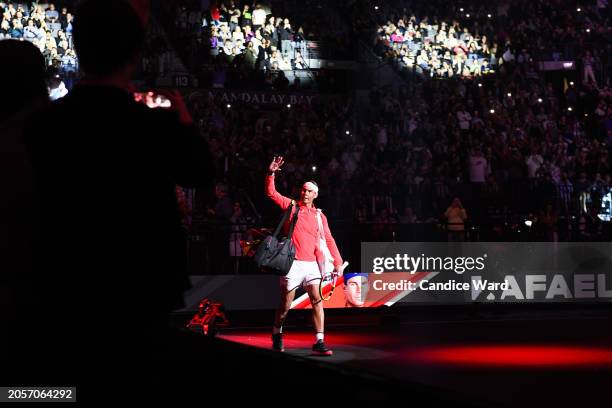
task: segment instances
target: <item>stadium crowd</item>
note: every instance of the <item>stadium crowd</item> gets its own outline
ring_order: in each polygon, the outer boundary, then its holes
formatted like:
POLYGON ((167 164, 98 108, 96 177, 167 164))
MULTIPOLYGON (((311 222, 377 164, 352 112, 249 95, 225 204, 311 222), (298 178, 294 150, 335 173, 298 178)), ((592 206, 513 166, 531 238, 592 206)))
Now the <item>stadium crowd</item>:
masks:
MULTIPOLYGON (((550 15, 544 13, 547 3, 540 0, 499 3, 494 11, 481 6, 470 8, 471 17, 448 17, 459 12, 459 4, 446 7, 439 1, 418 3, 426 9, 382 8, 372 15, 381 22, 374 32, 374 53, 412 67, 409 72, 426 72, 427 76, 405 76, 400 87, 370 90, 369 101, 357 100, 354 95, 316 95, 302 103, 269 105, 224 100, 206 91, 193 92, 187 100, 203 135, 208 141, 224 183, 246 213, 253 207, 274 216, 260 191, 263 166, 274 155, 284 155, 287 164, 278 180, 279 189, 288 193, 306 179, 317 179, 322 191, 319 203, 333 219, 364 223, 393 224, 448 221, 449 207, 464 208, 465 216, 452 218, 473 225, 494 225, 517 219, 534 221, 547 239, 559 239, 560 223, 591 235, 600 227, 612 186, 610 156, 612 131, 610 79, 607 70, 610 45, 604 31, 609 19, 598 5, 584 7, 573 13, 565 2, 553 1, 550 15), (560 48, 565 57, 579 57, 578 72, 556 77, 538 69, 538 60, 560 48), (252 207, 243 201, 245 196, 255 203, 252 207)), ((173 3, 174 44, 184 47, 195 59, 203 50, 216 51, 212 76, 243 75, 247 78, 267 72, 296 69, 304 41, 303 30, 292 28, 289 18, 280 18, 257 4, 226 2, 212 8, 209 17, 194 3, 191 8, 173 3)), ((2 17, 0 36, 30 40, 44 52, 48 64, 72 72, 76 67, 71 44, 71 15, 66 8, 0 2, 2 17)), ((280 76, 259 78, 279 93, 300 89, 280 76)), ((148 44, 153 52, 167 52, 162 40, 148 44)), ((471 2, 463 2, 464 14, 471 2)))
MULTIPOLYGON (((226 168, 227 184, 252 190, 252 196, 258 197, 259 180, 250 178, 261 173, 260 163, 277 153, 286 156, 288 165, 279 181, 286 192, 306 178, 315 178, 322 184, 321 205, 340 219, 384 224, 449 221, 445 215, 454 197, 461 197, 470 225, 522 225, 529 220, 541 239, 568 239, 570 232, 587 240, 601 235, 602 223, 609 214, 609 196, 612 186, 610 163, 610 146, 612 142, 611 93, 606 72, 590 71, 583 58, 576 73, 567 72, 567 79, 538 70, 537 60, 546 53, 540 40, 528 45, 524 33, 511 38, 500 34, 506 26, 516 23, 516 8, 498 9, 489 29, 479 31, 450 22, 445 32, 453 27, 459 37, 479 38, 475 45, 489 43, 489 61, 496 71, 494 76, 450 75, 442 82, 437 75, 424 80, 407 79, 404 87, 371 91, 367 117, 355 118, 352 100, 319 98, 314 104, 281 109, 282 113, 271 115, 260 107, 249 105, 216 106, 212 100, 198 102, 196 111, 204 112, 203 132, 213 139, 211 144, 219 161, 226 168)), ((571 40, 587 45, 582 56, 596 59, 605 66, 605 50, 610 49, 603 36, 590 36, 583 30, 571 40)), ((603 21, 596 6, 582 8, 583 22, 596 31, 601 32, 603 21)), ((535 26, 534 37, 546 37, 549 26, 535 26)), ((542 8, 544 3, 536 1, 518 6, 542 8)), ((561 3, 555 3, 558 16, 567 14, 561 3)))
POLYGON ((43 5, 33 1, 30 5, 24 3, 0 2, 0 40, 4 38, 21 39, 29 41, 36 45, 42 52, 48 66, 66 72, 77 72, 77 61, 72 42, 72 27, 73 15, 65 6, 58 11, 53 3, 43 5))
POLYGON ((288 18, 275 17, 271 12, 258 3, 252 11, 246 3, 241 10, 233 1, 227 6, 223 4, 211 11, 211 48, 214 55, 221 54, 226 56, 230 62, 240 54, 244 54, 245 63, 251 68, 275 70, 306 69, 305 62, 301 55, 305 52, 305 41, 303 27, 293 29, 288 18))
MULTIPOLYGON (((169 1, 159 3, 161 9, 160 18, 168 31, 173 33, 173 43, 189 70, 197 75, 199 83, 208 86, 238 89, 269 89, 278 75, 281 83, 284 77, 290 77, 290 86, 305 88, 311 87, 312 82, 326 82, 335 72, 328 72, 315 78, 310 66, 312 59, 324 58, 342 60, 354 60, 356 42, 352 41, 351 28, 342 9, 342 5, 330 2, 323 7, 319 0, 275 2, 273 10, 266 2, 236 1, 211 2, 204 9, 201 2, 182 2, 178 6, 169 1), (309 81, 293 81, 295 77, 302 78, 309 77, 309 81)), ((336 81, 344 79, 345 75, 339 75, 336 81)))
POLYGON ((517 216, 542 218, 546 211, 551 211, 550 217, 597 223, 602 201, 612 186, 609 156, 611 118, 609 108, 612 96, 608 87, 598 90, 592 85, 572 85, 564 93, 547 84, 539 77, 530 79, 519 74, 525 67, 508 63, 507 70, 487 83, 456 81, 429 81, 416 88, 412 95, 394 95, 390 90, 372 91, 365 133, 353 129, 353 107, 350 98, 317 98, 312 103, 272 109, 246 103, 225 104, 199 93, 190 99, 193 111, 200 120, 202 134, 209 139, 218 168, 232 188, 245 190, 258 202, 261 196, 259 189, 262 160, 278 152, 286 156, 287 165, 278 181, 280 188, 288 192, 297 187, 303 179, 314 178, 322 185, 321 206, 338 219, 385 223, 439 220, 454 197, 462 197, 472 224, 489 224, 517 216))
MULTIPOLYGON (((491 4, 473 1, 451 2, 436 1, 426 2, 390 2, 371 11, 372 22, 376 24, 375 52, 379 55, 402 64, 411 71, 430 76, 446 78, 456 76, 468 77, 481 76, 495 71, 506 62, 539 59, 573 59, 580 58, 585 66, 594 67, 607 57, 605 45, 603 49, 594 45, 604 43, 609 30, 609 16, 606 0, 599 0, 596 5, 581 5, 574 2, 536 0, 502 1, 491 4)), ((591 79, 595 81, 594 75, 590 71, 591 79)))

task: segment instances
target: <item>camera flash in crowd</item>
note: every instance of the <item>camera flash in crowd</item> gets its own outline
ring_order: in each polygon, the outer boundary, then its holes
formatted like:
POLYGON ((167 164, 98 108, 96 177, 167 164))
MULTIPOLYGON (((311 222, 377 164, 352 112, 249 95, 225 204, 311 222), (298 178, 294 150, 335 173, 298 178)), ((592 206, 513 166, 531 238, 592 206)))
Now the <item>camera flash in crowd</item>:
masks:
POLYGON ((568 107, 567 109, 569 112, 573 111, 573 108, 572 107, 568 107))
POLYGON ((487 18, 492 18, 492 15, 490 14, 486 15, 489 17, 487 18))
POLYGON ((588 114, 586 113, 583 115, 586 117, 588 117, 588 114))
POLYGON ((478 83, 478 87, 482 87, 482 83, 478 83))
POLYGON ((569 84, 571 85, 569 86, 571 86, 575 85, 574 84, 573 80, 572 82, 571 80, 569 84))
POLYGON ((530 220, 525 220, 525 224, 527 227, 531 227, 533 224, 534 223, 530 220))
POLYGON ((287 104, 286 106, 289 110, 291 108, 291 104, 287 104))
POLYGON ((576 10, 577 12, 581 12, 581 8, 579 6, 576 10))
POLYGON ((539 98, 537 99, 538 103, 542 103, 543 102, 542 98, 539 98))
POLYGON ((315 172, 317 168, 316 166, 312 166, 312 171, 315 172))
POLYGON ((588 28, 586 30, 587 33, 590 33, 591 30, 588 28))
POLYGON ((496 113, 495 112, 495 110, 494 109, 490 109, 489 113, 490 112, 492 114, 496 113))
POLYGON ((465 15, 467 16, 465 17, 470 18, 470 14, 469 13, 465 15))
POLYGON ((465 10, 462 8, 460 8, 460 12, 463 12, 465 10))
POLYGON ((231 108, 231 104, 227 104, 226 106, 228 109, 231 108))
POLYGON ((350 131, 348 130, 346 130, 345 133, 346 135, 350 135, 350 131))
POLYGON ((377 10, 380 8, 377 6, 375 6, 374 9, 377 10))
POLYGON ((507 95, 508 97, 512 97, 512 93, 508 92, 507 95))

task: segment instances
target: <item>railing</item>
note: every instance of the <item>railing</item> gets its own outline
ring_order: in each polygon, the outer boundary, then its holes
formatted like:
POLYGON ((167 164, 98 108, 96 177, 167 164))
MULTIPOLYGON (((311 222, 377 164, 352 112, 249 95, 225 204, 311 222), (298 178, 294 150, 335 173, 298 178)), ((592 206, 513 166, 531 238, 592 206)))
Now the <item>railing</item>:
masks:
MULTIPOLYGON (((331 230, 342 256, 353 265, 360 265, 361 242, 445 242, 449 241, 490 242, 540 242, 547 241, 592 242, 612 241, 612 223, 561 217, 551 225, 535 221, 530 224, 523 216, 512 219, 500 219, 488 224, 454 224, 433 221, 409 223, 338 223, 330 225, 331 230)), ((257 273, 255 265, 242 251, 241 241, 254 241, 259 237, 247 236, 247 232, 258 226, 251 224, 200 224, 195 232, 190 234, 188 240, 189 264, 190 274, 248 274, 257 273)))

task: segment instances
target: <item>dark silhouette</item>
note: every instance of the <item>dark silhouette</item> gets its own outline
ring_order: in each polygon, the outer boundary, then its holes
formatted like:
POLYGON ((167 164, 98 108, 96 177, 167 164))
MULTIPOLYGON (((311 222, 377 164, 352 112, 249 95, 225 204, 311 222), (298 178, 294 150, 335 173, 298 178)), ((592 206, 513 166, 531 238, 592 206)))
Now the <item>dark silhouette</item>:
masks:
POLYGON ((129 84, 144 38, 143 20, 124 0, 84 1, 76 12, 73 36, 84 77, 69 94, 31 121, 26 133, 28 149, 41 186, 43 246, 39 259, 36 290, 44 319, 37 331, 37 356, 55 369, 60 363, 70 373, 68 378, 97 387, 102 373, 112 372, 114 380, 137 381, 155 375, 155 357, 164 357, 168 335, 166 313, 182 306, 182 293, 188 286, 185 264, 185 244, 175 192, 175 185, 211 188, 214 175, 207 144, 200 138, 178 93, 167 92, 172 109, 152 109, 135 101, 129 84), (120 41, 108 41, 109 26, 120 41), (71 124, 67 126, 48 126, 52 124, 71 124))
POLYGON ((233 202, 229 195, 229 187, 222 183, 218 183, 215 187, 215 195, 217 199, 214 208, 208 210, 211 222, 215 224, 217 228, 208 246, 211 267, 208 273, 213 274, 222 274, 230 272, 228 242, 229 242, 231 218, 233 213, 233 202))
POLYGON ((27 158, 23 135, 24 120, 29 113, 49 102, 45 80, 46 75, 44 58, 38 48, 29 42, 13 40, 0 41, 0 60, 9 62, 0 64, 0 87, 3 91, 3 96, 0 100, 0 188, 3 193, 3 198, 0 202, 0 268, 0 323, 3 328, 0 332, 0 343, 4 346, 6 341, 12 337, 12 333, 20 331, 19 324, 24 324, 17 314, 32 303, 29 289, 32 285, 34 253, 39 236, 39 226, 36 185, 33 170, 27 158))
POLYGON ((5 40, 0 42, 0 54, 6 63, 0 64, 0 82, 4 96, 0 100, 0 124, 28 107, 35 107, 49 98, 45 81, 46 75, 44 58, 37 47, 30 43, 16 40, 5 40))

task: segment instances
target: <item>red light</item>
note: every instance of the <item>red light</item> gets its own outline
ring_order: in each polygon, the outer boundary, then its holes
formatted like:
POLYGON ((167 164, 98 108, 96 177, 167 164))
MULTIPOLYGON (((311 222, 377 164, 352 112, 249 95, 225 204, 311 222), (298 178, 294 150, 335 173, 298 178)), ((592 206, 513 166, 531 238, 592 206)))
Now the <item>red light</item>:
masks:
POLYGON ((431 363, 476 366, 501 366, 524 367, 567 366, 612 366, 612 349, 564 346, 524 345, 480 346, 436 347, 418 349, 410 352, 409 359, 424 363, 431 363))

